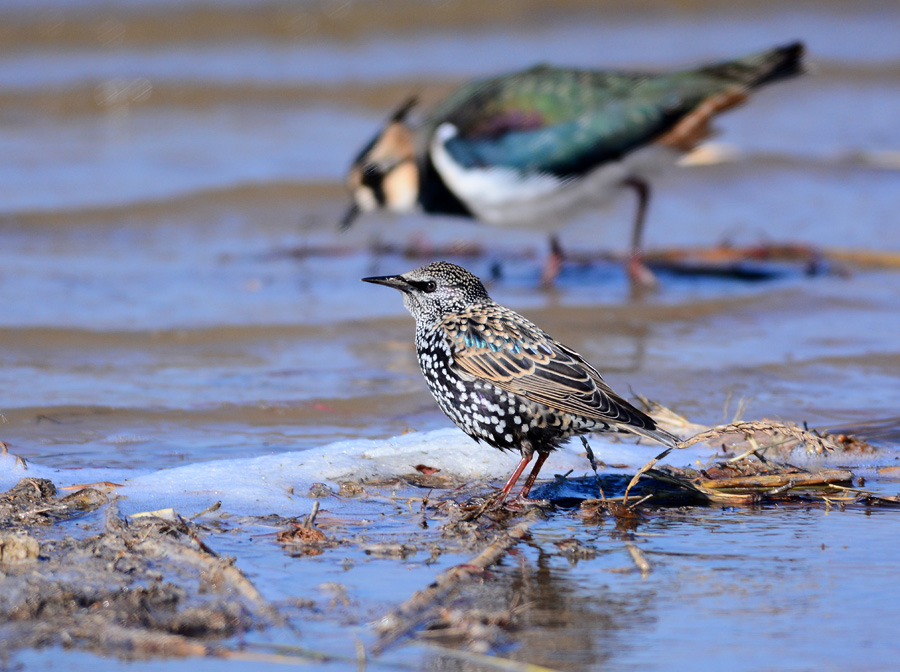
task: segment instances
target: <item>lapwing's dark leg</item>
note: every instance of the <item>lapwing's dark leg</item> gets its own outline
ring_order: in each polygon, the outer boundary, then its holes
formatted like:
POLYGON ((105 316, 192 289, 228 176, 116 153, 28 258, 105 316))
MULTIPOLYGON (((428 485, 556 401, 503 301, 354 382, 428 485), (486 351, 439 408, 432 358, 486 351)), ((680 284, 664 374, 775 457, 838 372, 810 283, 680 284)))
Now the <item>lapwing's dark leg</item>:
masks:
POLYGON ((527 452, 523 451, 521 459, 513 473, 503 487, 500 498, 497 503, 500 504, 504 501, 520 477, 526 466, 532 458, 533 452, 529 451, 527 452))
POLYGON ((519 496, 520 499, 526 499, 534 483, 543 464, 549 456, 550 452, 540 452, 535 462, 534 466, 525 483, 519 496))
POLYGON ((648 182, 636 177, 630 177, 623 182, 624 185, 634 189, 638 199, 636 216, 632 233, 630 257, 627 266, 627 272, 632 285, 637 287, 648 288, 656 286, 656 279, 653 273, 643 262, 642 239, 646 214, 650 196, 650 188, 648 182))
POLYGON ((542 271, 541 280, 542 287, 552 287, 560 272, 565 256, 558 238, 554 233, 549 239, 550 247, 550 253, 542 271))

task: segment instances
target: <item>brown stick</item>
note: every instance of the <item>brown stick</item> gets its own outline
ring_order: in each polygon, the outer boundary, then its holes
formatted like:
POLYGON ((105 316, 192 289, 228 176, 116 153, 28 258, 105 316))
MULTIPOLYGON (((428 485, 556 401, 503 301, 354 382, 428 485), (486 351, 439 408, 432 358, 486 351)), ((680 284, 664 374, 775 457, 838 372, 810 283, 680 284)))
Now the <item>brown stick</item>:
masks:
POLYGON ((806 473, 802 472, 794 473, 773 474, 715 479, 702 479, 693 482, 701 487, 712 489, 751 488, 755 489, 764 488, 777 488, 791 482, 797 487, 812 485, 819 485, 837 482, 851 481, 854 473, 844 470, 828 470, 819 472, 806 473))
POLYGON ((660 460, 667 456, 674 448, 668 448, 644 465, 633 477, 626 488, 622 505, 627 506, 629 493, 632 487, 637 483, 641 476, 649 470, 660 460))

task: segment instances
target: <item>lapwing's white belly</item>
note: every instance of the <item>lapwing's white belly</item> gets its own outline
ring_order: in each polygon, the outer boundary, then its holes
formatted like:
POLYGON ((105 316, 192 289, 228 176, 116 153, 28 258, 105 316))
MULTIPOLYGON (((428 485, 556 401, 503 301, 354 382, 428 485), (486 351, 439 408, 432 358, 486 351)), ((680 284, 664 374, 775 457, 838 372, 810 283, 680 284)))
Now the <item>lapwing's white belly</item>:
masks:
POLYGON ((623 181, 631 177, 648 177, 678 160, 680 153, 660 145, 651 145, 632 152, 620 161, 607 163, 580 177, 564 180, 549 174, 530 173, 525 175, 513 169, 497 166, 481 168, 466 168, 456 162, 446 150, 443 143, 446 138, 438 130, 431 144, 432 161, 446 184, 478 219, 492 225, 553 230, 560 228, 583 210, 609 200, 621 190, 623 181))

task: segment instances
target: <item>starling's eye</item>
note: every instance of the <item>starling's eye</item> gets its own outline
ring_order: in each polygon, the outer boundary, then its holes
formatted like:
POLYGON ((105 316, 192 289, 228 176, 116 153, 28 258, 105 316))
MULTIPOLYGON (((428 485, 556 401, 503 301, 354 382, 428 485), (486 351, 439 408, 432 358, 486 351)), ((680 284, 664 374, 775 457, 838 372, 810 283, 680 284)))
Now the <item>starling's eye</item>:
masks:
POLYGON ((409 280, 408 283, 418 291, 424 293, 433 293, 437 288, 437 283, 433 280, 409 280))

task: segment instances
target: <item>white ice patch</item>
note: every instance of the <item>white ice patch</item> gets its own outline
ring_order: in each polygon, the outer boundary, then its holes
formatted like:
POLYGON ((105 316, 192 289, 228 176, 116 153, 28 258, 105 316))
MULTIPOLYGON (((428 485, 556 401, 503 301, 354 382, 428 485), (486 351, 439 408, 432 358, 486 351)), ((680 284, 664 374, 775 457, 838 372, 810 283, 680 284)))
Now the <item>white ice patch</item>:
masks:
MULTIPOLYGON (((456 428, 429 432, 413 433, 382 440, 347 440, 307 450, 246 458, 202 462, 146 473, 120 469, 84 468, 75 470, 57 469, 30 462, 25 470, 12 455, 0 456, 0 491, 6 490, 25 477, 48 478, 58 487, 104 481, 122 484, 115 492, 122 497, 119 507, 125 514, 171 507, 182 513, 199 511, 221 499, 223 511, 243 515, 263 515, 271 513, 290 516, 308 512, 309 502, 305 495, 313 483, 322 482, 337 490, 339 482, 392 477, 415 472, 415 465, 424 464, 440 469, 442 474, 470 480, 493 478, 500 481, 509 476, 519 459, 516 453, 506 453, 475 442, 456 428)), ((544 470, 546 477, 574 469, 574 474, 585 474, 589 468, 580 443, 553 453, 544 470)), ((620 445, 616 453, 634 451, 633 446, 620 445)))
MULTIPOLYGON (((292 516, 307 513, 311 502, 305 495, 313 483, 322 482, 337 490, 339 482, 394 477, 415 472, 415 465, 423 464, 440 469, 442 474, 467 480, 494 479, 499 486, 513 470, 519 458, 515 452, 503 452, 475 442, 456 428, 428 432, 415 432, 387 439, 342 441, 307 450, 236 459, 201 462, 152 472, 103 468, 57 469, 30 462, 25 469, 12 455, 0 455, 0 493, 26 477, 48 478, 58 487, 106 481, 122 484, 115 492, 120 496, 119 508, 126 514, 172 507, 183 515, 199 511, 220 500, 223 511, 238 515, 263 515, 271 513, 292 516)), ((610 464, 628 464, 624 473, 632 473, 663 449, 658 445, 646 443, 616 442, 613 436, 593 435, 588 438, 597 457, 610 464)), ((571 479, 592 475, 581 442, 576 439, 551 455, 541 473, 543 479, 571 471, 571 479)), ((706 463, 712 453, 709 447, 698 445, 685 450, 674 451, 663 462, 676 466, 695 466, 706 463)))

